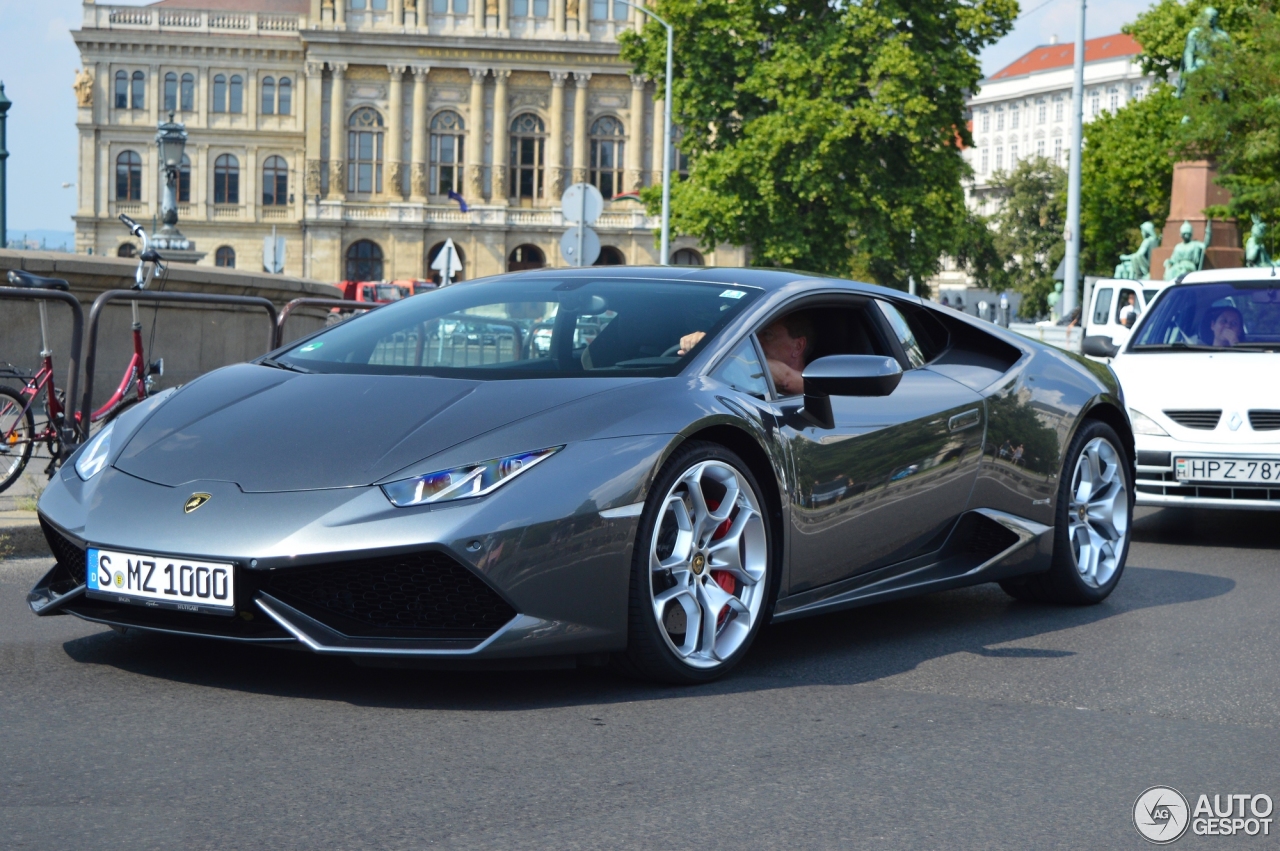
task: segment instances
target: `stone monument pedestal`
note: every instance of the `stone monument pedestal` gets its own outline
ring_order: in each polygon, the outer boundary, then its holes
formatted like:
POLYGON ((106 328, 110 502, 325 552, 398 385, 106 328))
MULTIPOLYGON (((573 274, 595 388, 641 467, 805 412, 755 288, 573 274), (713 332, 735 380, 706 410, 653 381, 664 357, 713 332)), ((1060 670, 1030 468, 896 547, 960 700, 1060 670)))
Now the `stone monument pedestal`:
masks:
MULTIPOLYGON (((1202 240, 1208 219, 1203 212, 1210 205, 1225 205, 1230 199, 1230 193, 1215 183, 1216 170, 1209 161, 1189 161, 1174 164, 1170 213, 1163 230, 1161 245, 1152 251, 1150 276, 1154 279, 1162 279, 1164 275, 1164 261, 1170 257, 1175 246, 1181 241, 1180 231, 1183 221, 1191 223, 1193 230, 1192 240, 1202 240)), ((1235 219, 1214 220, 1210 242, 1205 252, 1204 269, 1237 268, 1243 266, 1244 251, 1240 234, 1235 219)))

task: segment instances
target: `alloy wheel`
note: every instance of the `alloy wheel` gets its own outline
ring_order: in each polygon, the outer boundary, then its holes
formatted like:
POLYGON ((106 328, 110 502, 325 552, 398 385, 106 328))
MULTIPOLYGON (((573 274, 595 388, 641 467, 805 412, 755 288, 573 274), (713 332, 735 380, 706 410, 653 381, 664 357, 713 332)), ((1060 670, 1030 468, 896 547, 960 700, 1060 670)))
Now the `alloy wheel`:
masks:
POLYGON ((768 542, 760 501, 746 479, 732 466, 716 459, 695 463, 676 480, 663 500, 649 546, 650 591, 652 611, 667 647, 684 663, 695 668, 714 668, 727 660, 746 642, 762 613, 767 592, 768 542))
POLYGON ((1123 457, 1107 439, 1097 436, 1086 444, 1078 457, 1073 476, 1067 518, 1072 551, 1077 571, 1087 585, 1096 588, 1106 585, 1118 569, 1128 531, 1130 507, 1123 465, 1123 457))

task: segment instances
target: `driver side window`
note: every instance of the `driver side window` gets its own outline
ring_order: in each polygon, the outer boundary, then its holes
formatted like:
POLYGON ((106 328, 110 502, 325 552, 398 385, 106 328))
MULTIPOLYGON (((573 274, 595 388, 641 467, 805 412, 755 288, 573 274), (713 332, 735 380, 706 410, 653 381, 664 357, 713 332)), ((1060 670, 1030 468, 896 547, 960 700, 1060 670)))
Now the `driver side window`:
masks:
POLYGON ((742 341, 734 351, 715 371, 714 377, 735 390, 762 400, 767 399, 769 390, 763 367, 753 341, 749 338, 742 341))

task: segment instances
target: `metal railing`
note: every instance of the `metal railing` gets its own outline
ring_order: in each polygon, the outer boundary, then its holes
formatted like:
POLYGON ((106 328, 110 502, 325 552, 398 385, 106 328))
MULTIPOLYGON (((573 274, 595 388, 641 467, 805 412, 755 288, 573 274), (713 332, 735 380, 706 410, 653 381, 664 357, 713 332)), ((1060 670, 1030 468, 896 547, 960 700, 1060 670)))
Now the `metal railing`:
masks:
POLYGON ((0 299, 47 300, 64 302, 71 308, 73 326, 68 358, 67 409, 64 413, 64 422, 61 432, 64 458, 79 441, 68 438, 78 437, 78 430, 72 412, 75 397, 78 387, 79 368, 83 341, 84 318, 81 306, 76 298, 68 292, 53 290, 18 287, 0 287, 0 299))
POLYGON ((280 312, 277 318, 273 344, 270 349, 277 349, 282 345, 284 323, 297 308, 302 306, 335 307, 348 310, 370 310, 382 305, 375 302, 360 302, 349 300, 318 297, 302 297, 289 301, 280 312))
MULTIPOLYGON (((274 304, 267 298, 258 296, 241 296, 205 293, 165 292, 152 292, 116 289, 103 292, 95 300, 89 313, 87 350, 85 356, 85 383, 79 418, 83 433, 87 437, 90 417, 93 410, 92 401, 98 327, 103 308, 112 301, 125 300, 158 304, 200 304, 257 307, 264 309, 268 314, 270 325, 267 336, 267 351, 274 350, 278 326, 278 313, 274 304)), ((74 398, 69 396, 68 403, 74 405, 74 398)))

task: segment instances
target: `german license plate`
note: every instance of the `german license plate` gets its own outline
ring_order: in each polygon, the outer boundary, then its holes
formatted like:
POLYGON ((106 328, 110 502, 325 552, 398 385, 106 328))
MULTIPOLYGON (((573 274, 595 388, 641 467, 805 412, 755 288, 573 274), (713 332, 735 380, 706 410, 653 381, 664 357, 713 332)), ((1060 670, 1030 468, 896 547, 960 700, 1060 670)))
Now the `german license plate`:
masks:
POLYGON ((1217 458, 1175 458, 1175 477, 1180 481, 1186 481, 1265 486, 1274 485, 1280 486, 1280 460, 1269 459, 1217 458))
POLYGON ((90 547, 87 554, 87 593, 92 597, 130 604, 208 614, 234 615, 234 570, 231 564, 203 562, 172 557, 113 551, 90 547))

